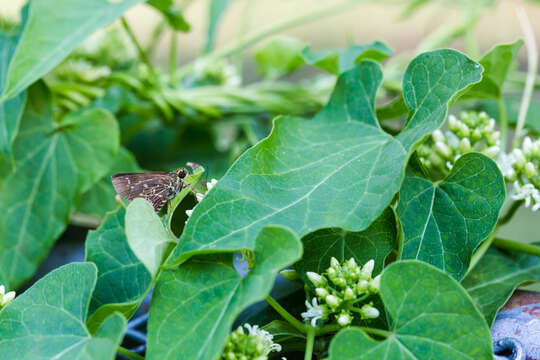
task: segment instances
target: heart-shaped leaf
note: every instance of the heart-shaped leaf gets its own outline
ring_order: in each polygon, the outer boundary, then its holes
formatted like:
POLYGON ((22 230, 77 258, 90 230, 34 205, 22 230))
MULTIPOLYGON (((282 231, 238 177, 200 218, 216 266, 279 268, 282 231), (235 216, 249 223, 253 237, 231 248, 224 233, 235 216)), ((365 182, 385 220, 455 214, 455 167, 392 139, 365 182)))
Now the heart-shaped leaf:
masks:
POLYGON ((352 69, 356 64, 365 59, 371 59, 377 61, 383 60, 392 54, 392 50, 383 43, 378 41, 363 45, 353 45, 344 50, 329 50, 315 51, 309 46, 305 47, 301 52, 301 56, 307 64, 316 66, 332 74, 337 75, 352 69))
POLYGON ((109 176, 116 173, 127 172, 137 172, 141 170, 131 152, 124 147, 120 147, 114 159, 114 161, 106 176, 89 189, 82 197, 78 207, 77 208, 77 212, 87 215, 94 216, 100 218, 104 218, 107 213, 116 209, 117 205, 116 198, 116 193, 112 184, 109 176))
POLYGON ((358 264, 363 264, 371 259, 375 260, 374 274, 378 274, 383 268, 387 257, 391 252, 395 246, 397 235, 397 226, 392 208, 387 208, 380 217, 371 224, 366 230, 359 232, 350 232, 335 228, 319 230, 305 236, 302 240, 304 251, 302 259, 295 264, 295 268, 299 273, 300 276, 306 279, 305 273, 309 271, 320 273, 324 272, 330 265, 330 260, 332 256, 342 262, 353 257, 358 264))
POLYGON ((527 281, 535 281, 540 282, 540 257, 524 254, 504 253, 494 249, 490 249, 466 277, 462 280, 462 284, 468 292, 478 307, 482 312, 490 326, 498 310, 505 304, 512 294, 517 286, 527 281))
POLYGON ((0 219, 0 282, 11 288, 15 288, 32 275, 56 239, 64 230, 76 200, 107 172, 118 149, 119 137, 118 124, 110 113, 98 109, 72 113, 59 123, 54 122, 52 118, 52 106, 50 94, 43 84, 37 84, 29 89, 28 102, 21 120, 20 131, 13 145, 13 157, 16 169, 7 175, 0 190, 0 211, 3 215, 0 219))
POLYGON ((10 98, 18 94, 35 81, 45 74, 60 62, 88 36, 96 30, 109 24, 119 17, 129 8, 144 0, 122 0, 118 1, 102 0, 59 0, 54 2, 54 7, 48 1, 33 1, 29 3, 28 17, 14 54, 10 62, 5 86, 0 101, 10 98))
POLYGON ((229 333, 235 317, 247 306, 263 299, 271 290, 274 277, 281 268, 291 264, 301 256, 302 250, 300 242, 292 232, 283 228, 270 226, 263 228, 256 240, 254 253, 255 265, 244 278, 234 268, 231 254, 208 255, 194 258, 175 269, 163 271, 154 292, 149 321, 148 346, 147 359, 214 359, 218 357, 229 333))
POLYGON ((197 252, 253 248, 253 240, 263 226, 271 224, 283 225, 293 230, 300 237, 321 228, 338 227, 351 231, 361 231, 368 227, 388 205, 401 184, 406 161, 413 146, 441 124, 446 114, 448 102, 459 90, 480 79, 481 67, 456 51, 441 50, 418 56, 411 64, 405 75, 404 84, 407 105, 411 112, 407 129, 396 138, 385 133, 379 126, 375 116, 374 103, 375 95, 382 78, 380 66, 373 61, 363 61, 353 69, 341 75, 329 102, 323 110, 311 120, 283 117, 275 119, 271 135, 243 154, 195 209, 171 258, 170 264, 177 264, 197 252))
MULTIPOLYGON (((26 97, 26 92, 23 91, 12 99, 0 103, 0 152, 10 155, 12 143, 18 131, 20 118, 22 114, 26 97)), ((17 44, 18 36, 14 35, 9 35, 0 31, 0 92, 4 87, 7 75, 9 62, 17 44)))
POLYGON ((129 319, 136 310, 149 290, 152 282, 152 276, 141 261, 137 258, 129 246, 124 230, 125 209, 122 207, 108 214, 103 223, 97 230, 89 232, 85 243, 86 249, 86 261, 92 262, 96 265, 98 270, 96 286, 90 304, 89 313, 90 317, 87 323, 89 330, 93 333, 105 319, 115 312, 119 312, 129 319))
POLYGON ((402 222, 404 237, 403 258, 422 260, 442 269, 457 279, 461 279, 467 271, 471 255, 478 245, 489 235, 496 224, 500 210, 504 202, 505 196, 504 180, 496 164, 490 158, 478 153, 469 153, 459 159, 446 179, 440 183, 433 183, 412 173, 408 173, 401 188, 397 213, 402 222))
POLYGON ((0 352, 5 359, 33 360, 38 359, 52 359, 63 360, 74 359, 103 360, 115 358, 116 350, 122 339, 127 321, 118 313, 108 317, 95 334, 91 335, 84 325, 91 295, 96 282, 96 267, 90 263, 71 263, 51 272, 18 297, 0 312, 0 352))
POLYGON ((487 360, 493 359, 491 339, 489 329, 482 316, 464 289, 448 275, 429 265, 415 261, 402 261, 391 265, 384 270, 381 280, 380 292, 388 315, 393 325, 385 340, 377 341, 370 337, 362 330, 354 327, 342 330, 333 338, 329 351, 329 360, 392 359, 429 359, 452 360, 456 359, 487 360))

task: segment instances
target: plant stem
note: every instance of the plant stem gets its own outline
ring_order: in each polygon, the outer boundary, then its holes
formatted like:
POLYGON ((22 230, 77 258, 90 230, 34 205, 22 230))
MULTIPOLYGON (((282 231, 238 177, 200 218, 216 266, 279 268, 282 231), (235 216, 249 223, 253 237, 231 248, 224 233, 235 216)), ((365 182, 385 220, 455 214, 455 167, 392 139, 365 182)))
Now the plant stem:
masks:
POLYGON ((323 335, 330 333, 339 331, 342 327, 336 324, 329 324, 331 325, 322 326, 324 327, 318 329, 317 334, 318 336, 323 335))
POLYGON ((503 100, 502 96, 499 96, 497 100, 498 107, 499 113, 499 123, 501 134, 501 150, 506 153, 507 145, 507 133, 508 125, 506 107, 503 100))
POLYGON ((524 201, 525 200, 517 200, 519 201, 514 201, 506 213, 500 218, 498 222, 498 226, 501 226, 509 222, 513 217, 519 208, 523 205, 524 201))
POLYGON ((165 20, 161 19, 158 24, 154 27, 150 36, 150 39, 146 48, 144 51, 146 56, 149 57, 152 55, 159 41, 159 39, 161 35, 165 29, 167 24, 165 20))
POLYGON ((392 332, 385 330, 373 328, 365 327, 356 327, 366 332, 372 334, 380 336, 386 338, 392 335, 392 332))
MULTIPOLYGON (((344 0, 319 8, 307 13, 292 17, 266 27, 229 44, 221 49, 214 50, 201 58, 203 59, 213 61, 238 53, 258 42, 268 37, 285 30, 304 24, 311 22, 318 19, 335 15, 360 4, 363 0, 344 0)), ((181 67, 179 73, 181 77, 191 70, 195 62, 195 60, 181 67)))
POLYGON ((139 43, 136 38, 134 33, 131 28, 124 16, 122 16, 121 19, 121 23, 131 41, 136 48, 139 57, 141 61, 145 63, 148 67, 150 72, 154 75, 155 75, 153 68, 144 50, 139 43))
POLYGON ((540 246, 532 244, 523 243, 515 241, 498 238, 495 238, 493 245, 498 248, 512 251, 517 252, 524 253, 536 256, 540 256, 540 246))
POLYGON ((495 238, 495 235, 497 231, 497 226, 484 242, 480 245, 476 251, 472 256, 470 262, 467 272, 467 274, 474 268, 492 244, 495 238))
POLYGON ((265 301, 288 322, 294 327, 301 332, 305 334, 311 327, 307 327, 305 326, 297 319, 286 310, 274 299, 268 295, 268 296, 265 297, 265 301))
POLYGON ((313 349, 314 341, 316 333, 316 328, 312 327, 313 326, 308 326, 307 329, 307 335, 306 348, 305 353, 304 360, 311 360, 312 358, 313 349))
POLYGON ((534 88, 538 64, 538 52, 534 32, 526 13, 523 7, 518 7, 516 11, 517 16, 524 35, 525 44, 527 52, 528 66, 526 81, 519 112, 513 144, 516 148, 520 144, 524 126, 526 120, 527 114, 534 88))
POLYGON ((140 355, 126 349, 120 346, 117 349, 117 353, 119 353, 131 359, 136 360, 145 360, 143 359, 145 358, 140 355))

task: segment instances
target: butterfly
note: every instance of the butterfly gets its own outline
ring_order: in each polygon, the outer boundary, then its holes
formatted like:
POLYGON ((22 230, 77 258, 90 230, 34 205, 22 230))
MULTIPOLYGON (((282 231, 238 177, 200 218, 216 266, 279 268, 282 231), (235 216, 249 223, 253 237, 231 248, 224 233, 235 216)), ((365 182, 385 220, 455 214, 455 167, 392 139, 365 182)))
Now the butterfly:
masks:
POLYGON ((159 212, 166 202, 171 200, 186 186, 184 180, 189 174, 188 170, 183 167, 173 172, 159 172, 137 173, 120 173, 112 175, 111 180, 114 187, 117 193, 124 198, 131 201, 135 198, 143 198, 151 202, 156 212, 159 212))

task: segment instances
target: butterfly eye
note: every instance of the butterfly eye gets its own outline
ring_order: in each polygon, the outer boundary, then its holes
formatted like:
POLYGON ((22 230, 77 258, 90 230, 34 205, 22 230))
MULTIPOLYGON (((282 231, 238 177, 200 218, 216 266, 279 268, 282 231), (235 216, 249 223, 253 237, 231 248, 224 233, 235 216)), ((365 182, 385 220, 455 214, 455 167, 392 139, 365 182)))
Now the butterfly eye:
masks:
POLYGON ((181 179, 185 178, 188 174, 187 170, 183 168, 182 168, 177 171, 177 176, 181 179))

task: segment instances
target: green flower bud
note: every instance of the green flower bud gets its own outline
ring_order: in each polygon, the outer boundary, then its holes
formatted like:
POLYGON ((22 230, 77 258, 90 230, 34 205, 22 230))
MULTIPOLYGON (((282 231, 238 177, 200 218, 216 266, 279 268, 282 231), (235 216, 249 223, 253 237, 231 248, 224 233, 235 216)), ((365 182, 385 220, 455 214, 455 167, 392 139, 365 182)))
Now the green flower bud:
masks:
POLYGON ((464 154, 470 152, 472 148, 469 139, 466 137, 462 139, 461 140, 459 144, 459 149, 460 153, 464 154))
POLYGON ((521 149, 515 148, 512 153, 515 159, 515 165, 516 165, 518 169, 520 169, 524 167, 527 160, 526 159, 521 149))
POLYGON ((333 295, 327 295, 325 299, 326 304, 331 308, 336 308, 338 305, 339 307, 340 302, 339 298, 333 295))
POLYGON ((363 279, 359 281, 358 280, 357 287, 357 293, 360 294, 366 293, 368 290, 369 283, 367 280, 363 279))
POLYGON ((341 326, 343 327, 349 325, 352 321, 352 317, 348 314, 346 312, 342 312, 338 317, 337 319, 337 323, 341 326))
POLYGON ((434 132, 433 130, 432 137, 434 142, 445 142, 446 140, 445 136, 444 135, 441 130, 437 129, 434 132))
POLYGON ((331 267, 336 268, 338 268, 339 270, 340 266, 339 262, 335 257, 331 257, 330 261, 331 267))
POLYGON ((351 300, 355 298, 355 294, 353 290, 349 287, 347 287, 344 292, 344 299, 347 300, 351 300))
POLYGON ((316 295, 321 298, 327 298, 325 297, 329 295, 328 291, 324 288, 319 288, 321 287, 315 289, 315 291, 316 295))
POLYGON ((366 262, 362 268, 361 274, 362 278, 367 279, 371 278, 372 272, 374 268, 374 260, 372 259, 367 262, 366 262))
POLYGON ((481 133, 480 129, 476 128, 472 133, 471 137, 473 141, 477 141, 481 139, 482 137, 482 131, 481 133))
POLYGON ((497 156, 500 152, 500 147, 498 146, 491 146, 483 151, 484 154, 489 157, 493 159, 497 157, 497 156))
POLYGON ((525 164, 524 171, 525 175, 530 179, 534 179, 536 177, 537 173, 537 171, 535 166, 532 162, 528 162, 525 164))
POLYGON ((285 270, 281 270, 279 273, 282 277, 290 281, 295 281, 299 279, 299 276, 296 270, 292 269, 283 269, 285 270))
POLYGON ((378 309, 377 309, 370 304, 366 304, 360 309, 360 313, 363 319, 373 319, 378 317, 380 313, 379 313, 378 309))
POLYGON ((442 156, 447 159, 451 158, 452 154, 452 152, 451 150, 446 143, 439 141, 435 143, 435 148, 438 153, 442 156))
POLYGON ((326 282, 322 276, 314 272, 307 272, 306 274, 309 280, 316 286, 322 286, 326 285, 326 282))
POLYGON ((370 292, 375 293, 376 293, 379 291, 380 287, 380 283, 381 275, 379 274, 369 282, 369 288, 370 292))

